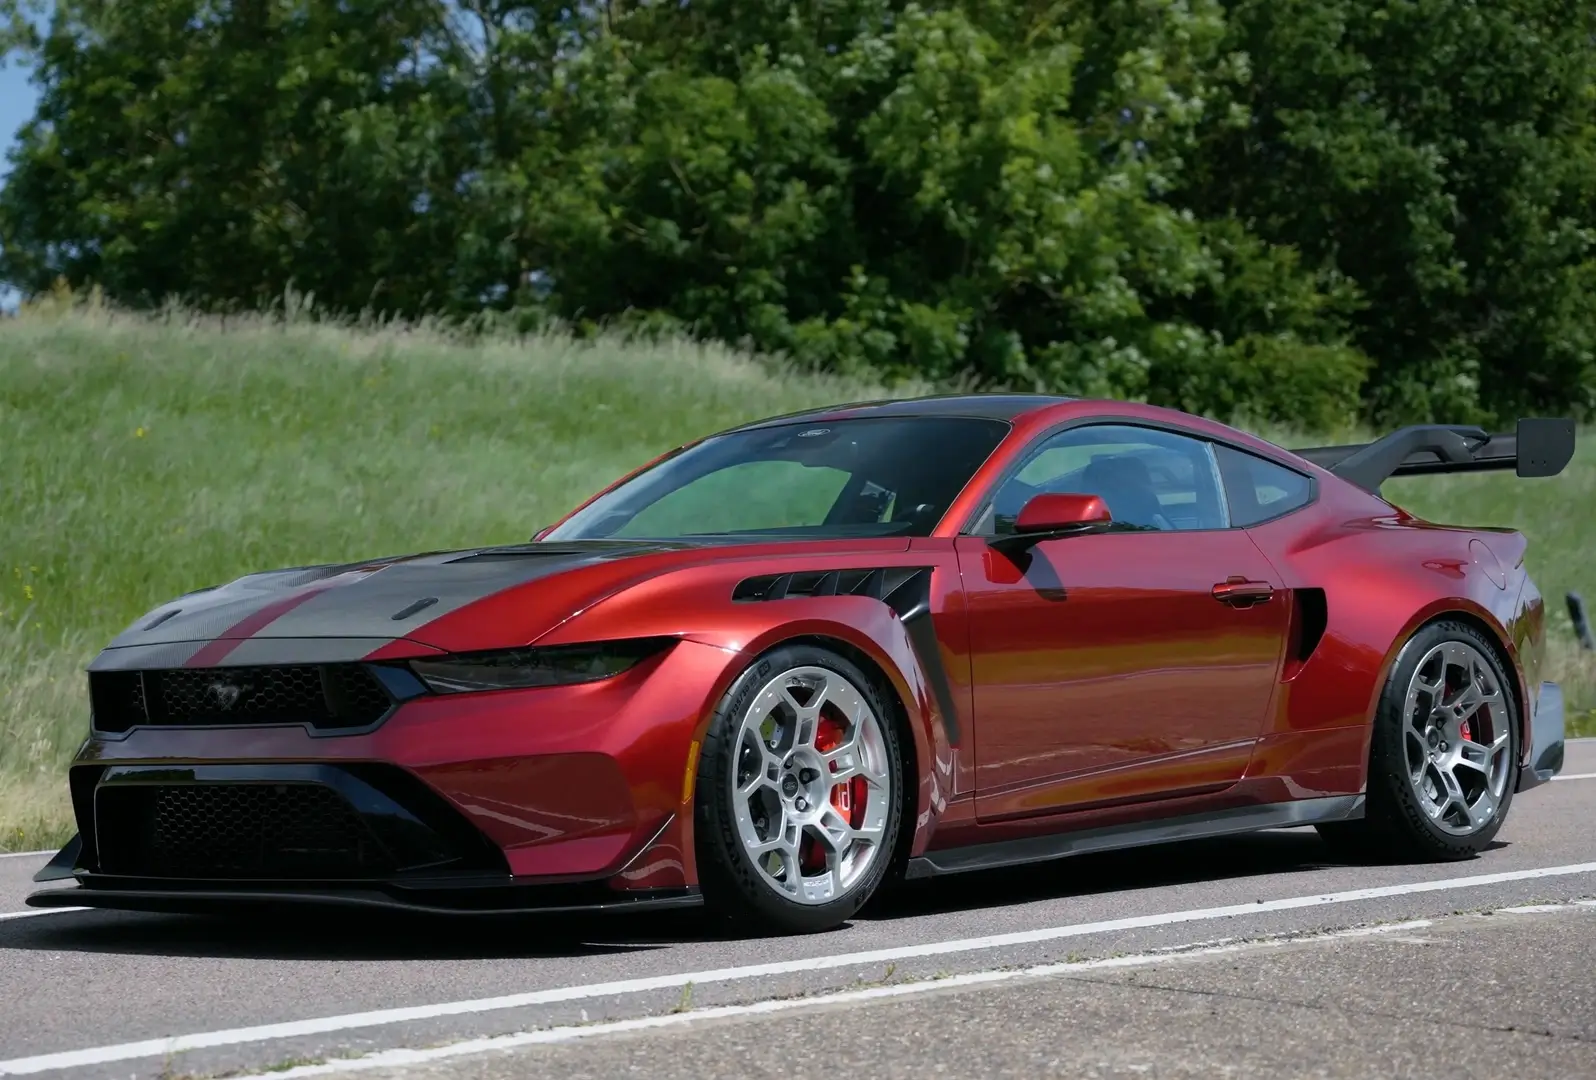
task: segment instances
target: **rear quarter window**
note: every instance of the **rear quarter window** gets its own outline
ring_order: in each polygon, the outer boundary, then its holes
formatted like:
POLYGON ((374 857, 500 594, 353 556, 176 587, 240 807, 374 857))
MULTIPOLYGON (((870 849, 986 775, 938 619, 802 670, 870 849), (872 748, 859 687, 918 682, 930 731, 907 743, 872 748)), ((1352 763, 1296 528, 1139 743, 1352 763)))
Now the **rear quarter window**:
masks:
POLYGON ((1236 527, 1247 527, 1290 513, 1310 503, 1314 495, 1313 481, 1307 476, 1263 458, 1222 444, 1215 444, 1215 452, 1230 509, 1231 524, 1236 527))

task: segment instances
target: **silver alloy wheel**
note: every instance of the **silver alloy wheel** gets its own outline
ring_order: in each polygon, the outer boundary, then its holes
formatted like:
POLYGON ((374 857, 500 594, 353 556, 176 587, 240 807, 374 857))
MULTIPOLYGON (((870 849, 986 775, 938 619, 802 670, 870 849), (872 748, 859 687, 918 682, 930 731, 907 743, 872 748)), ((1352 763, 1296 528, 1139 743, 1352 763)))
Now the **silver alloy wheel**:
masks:
POLYGON ((1476 648, 1462 641, 1449 641, 1431 648, 1420 662, 1408 688, 1405 713, 1404 746, 1410 782, 1427 817, 1445 832, 1464 837, 1489 826, 1503 797, 1512 772, 1510 731, 1511 715, 1506 696, 1491 665, 1476 648))
POLYGON ((739 719, 731 780, 733 812, 741 842, 763 881, 787 899, 810 906, 830 903, 848 892, 884 854, 880 849, 892 801, 889 757, 880 721, 864 695, 850 680, 829 668, 801 665, 778 674, 763 686, 739 719))

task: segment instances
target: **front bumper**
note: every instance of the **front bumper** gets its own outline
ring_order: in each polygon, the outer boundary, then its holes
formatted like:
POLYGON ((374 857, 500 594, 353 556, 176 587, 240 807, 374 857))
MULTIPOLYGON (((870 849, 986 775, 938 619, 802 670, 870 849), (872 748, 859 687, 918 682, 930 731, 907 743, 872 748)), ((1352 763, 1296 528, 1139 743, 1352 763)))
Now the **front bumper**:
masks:
POLYGON ((28 904, 187 910, 260 902, 334 904, 432 911, 620 910, 697 902, 686 780, 693 737, 707 698, 733 654, 686 640, 618 677, 588 684, 472 694, 428 695, 402 700, 372 729, 333 734, 285 722, 182 727, 138 723, 125 732, 91 735, 68 773, 80 840, 62 853, 41 880, 77 884, 36 893, 28 904))
MULTIPOLYGON (((695 887, 622 889, 609 878, 529 878, 513 875, 503 853, 446 800, 396 766, 324 764, 152 765, 114 765, 74 774, 75 800, 91 831, 79 834, 34 876, 40 883, 75 881, 74 885, 41 890, 26 898, 31 907, 92 907, 159 912, 201 912, 296 905, 461 914, 634 910, 695 905, 699 899, 695 887)), ((654 839, 670 828, 669 818, 654 839)))
POLYGON ((1563 769, 1566 735, 1563 695, 1559 684, 1552 682, 1541 682, 1530 724, 1530 751, 1525 765, 1521 767, 1516 790, 1521 792, 1545 784, 1563 769))

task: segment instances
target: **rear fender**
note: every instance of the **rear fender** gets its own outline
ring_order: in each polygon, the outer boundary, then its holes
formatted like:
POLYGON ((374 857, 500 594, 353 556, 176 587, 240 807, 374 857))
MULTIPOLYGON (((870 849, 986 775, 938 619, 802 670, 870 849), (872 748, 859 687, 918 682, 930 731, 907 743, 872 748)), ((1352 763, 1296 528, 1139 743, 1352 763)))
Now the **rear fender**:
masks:
POLYGON ((1329 497, 1317 513, 1291 516, 1252 530, 1288 587, 1325 589, 1325 629, 1316 648, 1284 684, 1264 739, 1270 758, 1256 758, 1252 772, 1271 772, 1293 757, 1312 762, 1290 779, 1299 784, 1341 791, 1365 785, 1374 709, 1403 645, 1426 623, 1446 615, 1463 617, 1490 635, 1506 662, 1527 719, 1529 703, 1522 646, 1534 636, 1528 622, 1539 617, 1525 602, 1522 539, 1518 534, 1428 525, 1358 492, 1347 498, 1329 497))
MULTIPOLYGON (((1463 597, 1449 597, 1433 601, 1411 615, 1396 636, 1381 665, 1375 691, 1370 701, 1371 716, 1380 691, 1406 643, 1425 625, 1442 619, 1459 617, 1486 633, 1500 650, 1499 659, 1505 659, 1521 714, 1521 743, 1527 734, 1527 719, 1533 702, 1525 675, 1517 636, 1512 628, 1521 621, 1516 616, 1505 627, 1496 613, 1473 600, 1463 597)), ((1527 747, 1521 746, 1521 752, 1527 754, 1527 747)))

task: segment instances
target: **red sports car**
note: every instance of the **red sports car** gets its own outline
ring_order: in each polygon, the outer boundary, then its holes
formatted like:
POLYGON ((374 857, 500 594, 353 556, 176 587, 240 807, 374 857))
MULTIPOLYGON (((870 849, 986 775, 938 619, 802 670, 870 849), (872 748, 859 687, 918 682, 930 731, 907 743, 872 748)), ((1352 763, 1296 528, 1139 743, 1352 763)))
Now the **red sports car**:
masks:
POLYGON ((1514 796, 1562 768, 1562 694, 1542 677, 1543 607, 1517 531, 1431 525, 1382 499, 1389 476, 1506 467, 1528 477, 1559 474, 1574 453, 1571 421, 1522 420, 1513 435, 1445 425, 1404 428, 1370 444, 1289 451, 1225 425, 1149 405, 1028 395, 965 395, 847 405, 750 423, 675 449, 609 487, 528 543, 258 573, 160 605, 111 642, 89 667, 90 733, 68 776, 80 834, 42 871, 30 904, 169 910, 297 901, 463 912, 707 905, 775 931, 814 931, 846 921, 885 882, 1264 828, 1311 825, 1344 851, 1452 860, 1481 852, 1501 826, 1514 796))

